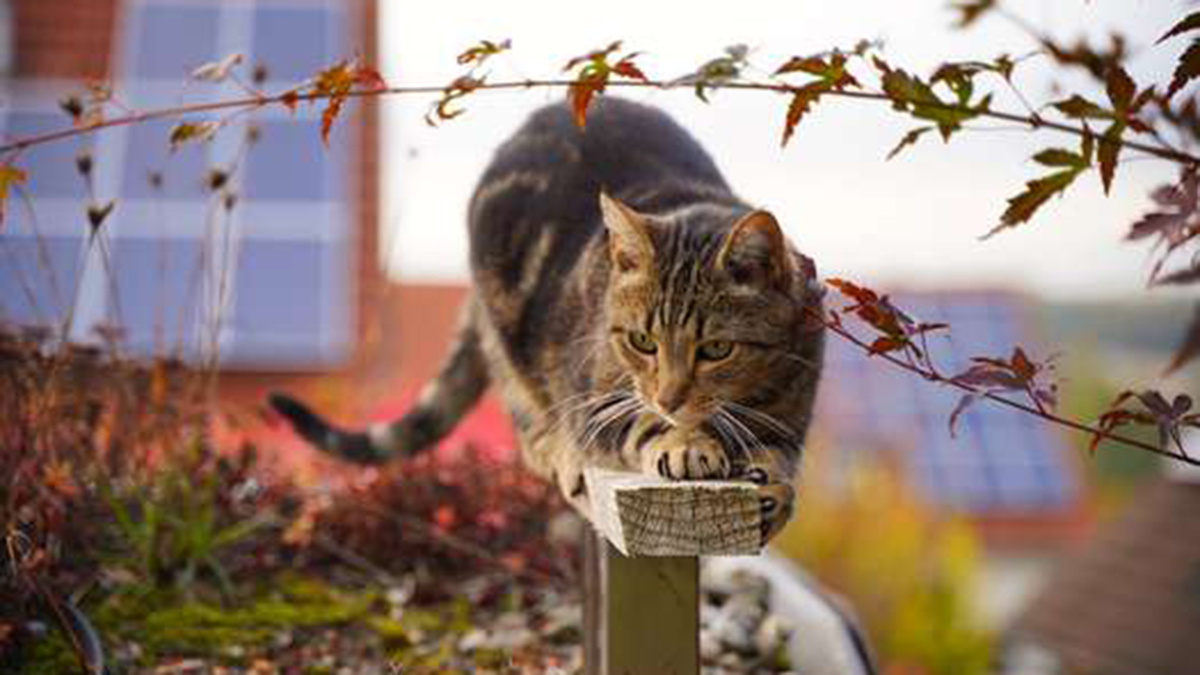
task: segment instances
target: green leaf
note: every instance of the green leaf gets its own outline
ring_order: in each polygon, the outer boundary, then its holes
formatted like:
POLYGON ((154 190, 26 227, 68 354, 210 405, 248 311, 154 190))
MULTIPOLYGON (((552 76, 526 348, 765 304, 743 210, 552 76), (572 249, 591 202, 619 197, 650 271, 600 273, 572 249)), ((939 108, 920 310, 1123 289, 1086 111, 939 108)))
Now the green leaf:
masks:
POLYGON ((1193 12, 1180 21, 1159 39, 1156 43, 1160 43, 1185 32, 1200 29, 1200 12, 1193 12))
POLYGON ((1075 119, 1113 119, 1113 113, 1077 94, 1067 99, 1053 103, 1052 106, 1068 117, 1075 119))
POLYGON ((1082 173, 1080 169, 1072 168, 1046 175, 1028 182, 1024 191, 1008 200, 1008 206, 1001 218, 1001 223, 984 235, 984 240, 1003 230, 1011 228, 1028 221, 1051 197, 1064 191, 1082 173))
POLYGON ((1077 153, 1061 148, 1048 148, 1039 152, 1033 156, 1033 160, 1038 163, 1046 166, 1055 167, 1067 167, 1081 169, 1087 168, 1089 161, 1083 156, 1077 153))
POLYGON ((915 145, 922 135, 935 128, 931 126, 924 126, 915 128, 910 130, 902 137, 900 141, 887 155, 886 160, 891 160, 907 147, 915 145))
POLYGON ((219 123, 214 121, 205 122, 182 122, 173 127, 169 136, 170 145, 172 152, 185 143, 195 141, 208 141, 213 137, 219 127, 219 123))

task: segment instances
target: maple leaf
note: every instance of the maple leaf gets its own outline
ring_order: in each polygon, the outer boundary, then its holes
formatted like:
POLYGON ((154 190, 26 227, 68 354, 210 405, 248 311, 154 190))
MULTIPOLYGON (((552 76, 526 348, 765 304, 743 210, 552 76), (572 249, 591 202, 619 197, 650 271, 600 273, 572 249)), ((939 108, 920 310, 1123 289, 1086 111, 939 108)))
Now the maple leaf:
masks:
POLYGON ((1154 237, 1154 247, 1164 249, 1151 272, 1149 285, 1159 284, 1158 274, 1170 256, 1187 243, 1200 236, 1200 214, 1197 209, 1200 193, 1200 180, 1194 170, 1184 169, 1178 184, 1161 186, 1151 193, 1151 198, 1160 208, 1145 215, 1131 226, 1125 238, 1130 242, 1154 237))
POLYGON ((170 147, 172 152, 188 142, 202 142, 211 140, 220 127, 220 123, 215 121, 206 121, 204 122, 182 122, 174 126, 171 130, 169 136, 170 147))
POLYGON ((881 75, 881 82, 884 94, 891 100, 894 109, 907 112, 915 118, 934 123, 944 140, 948 141, 953 134, 962 128, 962 124, 988 111, 991 104, 991 95, 987 94, 973 104, 969 102, 974 89, 969 71, 961 68, 941 69, 935 74, 955 95, 957 101, 943 101, 931 86, 934 82, 927 83, 901 69, 894 69, 880 57, 873 57, 872 62, 881 75))
MULTIPOLYGON (((1193 40, 1191 45, 1180 56, 1174 73, 1166 94, 1166 99, 1169 99, 1190 81, 1200 75, 1200 40, 1193 40)), ((1171 38, 1200 29, 1200 12, 1194 12, 1181 19, 1156 42, 1161 43, 1171 38)))
POLYGON ((1008 206, 1002 215, 1000 224, 982 236, 982 239, 987 239, 1002 231, 1029 221, 1036 212, 1052 197, 1065 191, 1084 169, 1076 167, 1072 167, 1037 178, 1027 182, 1025 190, 1008 200, 1008 206))
POLYGON ((817 82, 805 86, 795 90, 787 110, 784 127, 782 134, 781 147, 786 147, 794 132, 796 126, 805 114, 809 112, 812 105, 818 102, 820 95, 828 90, 823 83, 817 82))
POLYGON ((1040 363, 1031 360, 1021 347, 1015 347, 1008 359, 989 357, 975 357, 971 359, 972 365, 962 372, 949 378, 951 382, 968 387, 972 390, 961 398, 952 413, 949 422, 951 436, 955 435, 955 425, 959 416, 983 394, 1016 393, 1024 395, 1040 410, 1044 407, 1053 408, 1057 403, 1057 385, 1052 382, 1043 383, 1040 376, 1054 369, 1050 360, 1040 363))
POLYGON ((749 48, 743 44, 736 44, 726 47, 722 56, 716 57, 707 61, 689 74, 676 78, 667 83, 668 87, 687 85, 693 85, 696 97, 705 103, 709 102, 705 91, 727 83, 735 81, 741 77, 743 71, 748 65, 749 48))
POLYGON ((604 92, 611 76, 616 75, 630 79, 646 81, 646 77, 634 62, 634 58, 641 53, 635 52, 625 55, 614 63, 609 63, 609 58, 621 48, 622 42, 618 40, 609 44, 606 48, 592 51, 570 59, 563 68, 564 73, 579 68, 575 79, 568 88, 568 101, 575 122, 581 129, 585 128, 587 111, 591 101, 596 95, 604 92))
POLYGON ((27 173, 9 164, 4 164, 0 166, 0 226, 3 225, 5 211, 5 207, 9 190, 11 186, 24 184, 27 179, 27 173))
POLYGON ((891 160, 907 147, 915 145, 922 135, 935 128, 931 126, 924 126, 915 128, 908 131, 888 154, 885 160, 891 160))
POLYGON ((466 96, 484 84, 485 80, 468 74, 458 77, 445 88, 440 99, 432 104, 425 116, 426 123, 431 126, 437 126, 438 122, 454 119, 467 111, 464 107, 455 108, 451 107, 454 102, 466 96))
POLYGON ((1159 436, 1159 448, 1167 452, 1172 442, 1182 455, 1188 456, 1182 442, 1182 431, 1184 427, 1200 428, 1200 414, 1192 413, 1193 400, 1187 394, 1178 394, 1170 402, 1157 390, 1147 390, 1142 392, 1126 391, 1119 394, 1106 412, 1099 417, 1097 425, 1102 433, 1095 433, 1089 449, 1093 452, 1104 438, 1104 434, 1124 425, 1135 424, 1156 426, 1159 436), (1127 407, 1130 403, 1137 404, 1141 408, 1127 407))
POLYGON ((311 92, 317 96, 326 97, 326 108, 322 111, 321 136, 323 142, 327 147, 330 132, 333 124, 340 114, 349 95, 355 91, 380 91, 386 88, 386 84, 376 69, 363 64, 357 60, 351 61, 343 60, 319 72, 311 84, 311 92))
POLYGON ((965 1, 953 3, 950 8, 959 13, 959 17, 955 23, 956 27, 965 28, 970 26, 995 7, 997 0, 965 0, 965 1))
MULTIPOLYGON (((869 354, 874 355, 897 351, 903 351, 924 361, 928 367, 932 367, 923 351, 913 342, 914 338, 921 337, 928 333, 948 328, 947 324, 918 322, 894 305, 886 295, 881 295, 870 289, 845 280, 833 278, 826 280, 827 284, 852 300, 854 304, 844 307, 841 312, 853 314, 881 334, 868 346, 869 354)), ((840 326, 840 319, 834 322, 840 326)))
POLYGON ((493 42, 485 39, 480 41, 477 45, 471 47, 459 54, 457 58, 457 63, 461 65, 472 65, 476 67, 481 65, 491 57, 509 50, 512 46, 511 40, 507 39, 497 42, 493 42))
POLYGON ((1080 95, 1076 94, 1067 99, 1050 104, 1068 117, 1074 119, 1112 119, 1114 116, 1112 112, 1080 95))
POLYGON ((240 53, 233 53, 217 61, 204 64, 192 71, 191 76, 193 80, 217 83, 223 82, 229 75, 234 67, 242 63, 244 56, 240 53))

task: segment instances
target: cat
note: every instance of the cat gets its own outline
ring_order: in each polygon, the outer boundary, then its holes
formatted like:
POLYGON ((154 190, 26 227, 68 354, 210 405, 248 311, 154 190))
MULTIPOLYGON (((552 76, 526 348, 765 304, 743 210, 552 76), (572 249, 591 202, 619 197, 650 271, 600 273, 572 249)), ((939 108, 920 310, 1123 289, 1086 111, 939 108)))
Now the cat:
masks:
POLYGON ((629 469, 676 479, 745 479, 759 484, 764 543, 780 531, 793 512, 795 479, 819 381, 823 355, 822 294, 813 263, 787 242, 774 216, 738 200, 700 144, 664 113, 642 104, 606 96, 594 102, 582 130, 564 103, 539 109, 494 154, 470 200, 468 220, 473 288, 463 308, 457 339, 437 377, 424 388, 415 406, 398 420, 357 432, 336 429, 292 397, 273 393, 269 402, 305 439, 321 449, 361 463, 377 463, 424 450, 446 435, 492 383, 496 385, 513 422, 525 465, 536 474, 557 483, 568 502, 587 517, 590 508, 582 469, 589 466, 629 469))

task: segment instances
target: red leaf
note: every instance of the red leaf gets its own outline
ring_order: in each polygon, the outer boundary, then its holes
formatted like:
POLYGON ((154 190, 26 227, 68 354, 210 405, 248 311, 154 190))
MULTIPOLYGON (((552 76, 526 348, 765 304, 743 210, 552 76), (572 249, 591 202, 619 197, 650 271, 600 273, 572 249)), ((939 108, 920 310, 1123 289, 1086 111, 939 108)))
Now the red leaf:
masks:
POLYGON ((1171 82, 1166 94, 1166 98, 1170 98, 1189 82, 1200 75, 1200 40, 1195 40, 1180 57, 1171 82))
POLYGON ((1119 154, 1122 148, 1121 142, 1121 135, 1125 125, 1120 122, 1114 122, 1099 140, 1097 156, 1100 172, 1105 193, 1109 193, 1114 176, 1119 154))
POLYGON ((571 84, 568 90, 568 100, 575 122, 580 129, 584 129, 586 125, 587 110, 593 97, 605 89, 606 80, 599 78, 583 78, 571 84))
POLYGON ((1177 23, 1156 42, 1160 43, 1185 32, 1200 29, 1200 12, 1193 12, 1177 23))
POLYGON ((1035 213, 1052 197, 1065 191, 1080 173, 1081 169, 1071 168, 1044 176, 1027 182, 1024 191, 1008 200, 1008 206, 1001 217, 1001 223, 983 236, 984 240, 1003 230, 1013 227, 1030 220, 1035 213))
POLYGON ((869 355, 876 355, 894 351, 902 350, 909 346, 909 342, 906 338, 898 337, 879 337, 869 346, 869 355))
POLYGON ((956 438, 956 426, 959 418, 978 398, 975 394, 964 394, 959 400, 952 412, 948 421, 949 432, 952 438, 956 438))
POLYGON ((799 88, 794 92, 785 117, 785 124, 782 134, 781 147, 786 147, 794 132, 796 126, 805 114, 809 112, 812 105, 816 103, 824 90, 820 82, 799 88))

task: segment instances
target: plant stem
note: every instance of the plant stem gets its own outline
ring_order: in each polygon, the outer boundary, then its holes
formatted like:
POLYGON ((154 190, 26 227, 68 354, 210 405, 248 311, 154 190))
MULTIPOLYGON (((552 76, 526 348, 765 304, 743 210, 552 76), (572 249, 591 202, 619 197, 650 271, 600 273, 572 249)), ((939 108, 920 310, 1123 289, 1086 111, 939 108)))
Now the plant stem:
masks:
MULTIPOLYGON (((86 126, 74 126, 17 139, 0 145, 0 155, 20 152, 28 148, 109 128, 165 118, 226 110, 255 109, 286 102, 313 102, 334 98, 333 94, 311 92, 298 94, 291 90, 280 94, 268 96, 258 95, 232 99, 154 109, 112 118, 86 126)), ((979 116, 1018 123, 1032 130, 1045 128, 1082 137, 1088 132, 1084 127, 1050 121, 1033 114, 1025 115, 1000 111, 979 111, 979 116)), ((541 88, 569 88, 575 80, 557 79, 525 79, 478 84, 471 91, 523 90, 541 88)), ((1200 164, 1200 156, 1174 149, 1121 139, 1120 146, 1174 162, 1195 166, 1200 164)), ((706 85, 706 89, 748 90, 792 94, 800 90, 800 86, 782 83, 760 82, 729 82, 706 85)), ((379 90, 350 92, 346 97, 363 98, 387 95, 426 95, 443 93, 447 87, 428 85, 390 87, 379 90)), ((892 103, 892 99, 882 92, 830 90, 821 95, 892 103)), ((607 87, 641 89, 673 89, 682 88, 660 80, 638 81, 608 81, 607 87)), ((958 110, 959 105, 922 103, 930 107, 958 110)))

